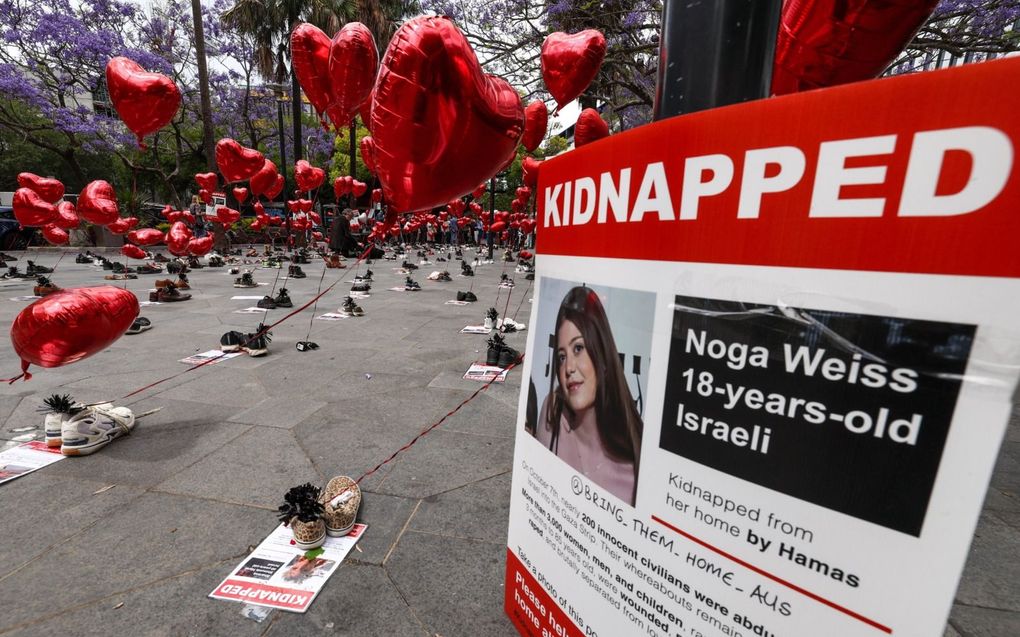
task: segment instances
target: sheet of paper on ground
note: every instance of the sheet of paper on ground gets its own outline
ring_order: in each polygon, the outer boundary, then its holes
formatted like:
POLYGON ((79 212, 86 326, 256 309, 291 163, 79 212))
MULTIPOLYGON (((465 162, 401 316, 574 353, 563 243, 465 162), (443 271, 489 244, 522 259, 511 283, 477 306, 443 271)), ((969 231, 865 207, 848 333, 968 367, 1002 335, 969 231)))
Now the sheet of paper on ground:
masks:
POLYGON ((356 524, 348 535, 340 538, 327 537, 321 554, 310 560, 305 558, 305 553, 291 544, 293 536, 290 528, 280 525, 249 555, 243 559, 209 596, 215 599, 241 602, 301 613, 306 611, 324 585, 362 536, 367 528, 366 524, 356 524))
POLYGON ((0 484, 18 478, 64 458, 59 448, 49 449, 44 442, 34 441, 0 452, 0 484))

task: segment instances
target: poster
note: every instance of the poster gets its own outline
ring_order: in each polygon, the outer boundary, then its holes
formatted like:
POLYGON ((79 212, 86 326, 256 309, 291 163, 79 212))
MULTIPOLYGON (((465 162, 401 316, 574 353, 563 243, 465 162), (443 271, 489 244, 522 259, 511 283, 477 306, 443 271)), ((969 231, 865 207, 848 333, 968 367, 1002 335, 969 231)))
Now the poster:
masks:
POLYGON ((476 362, 471 364, 462 379, 483 382, 492 382, 501 383, 505 382, 509 370, 496 366, 476 362))
POLYGON ((522 636, 799 636, 942 635, 1013 403, 1020 369, 1020 218, 1014 209, 1020 198, 1020 121, 1010 107, 1020 96, 1020 59, 851 85, 691 114, 612 136, 544 163, 538 187, 538 266, 517 426, 508 540, 505 610, 522 636))
POLYGON ((33 441, 4 450, 0 454, 0 484, 15 479, 49 465, 64 458, 59 447, 49 448, 44 441, 33 441))
POLYGON ((327 537, 320 554, 308 560, 305 552, 292 545, 293 534, 290 529, 281 524, 250 554, 240 562, 208 597, 302 613, 306 611, 322 588, 365 532, 367 525, 358 523, 348 535, 339 538, 327 537))

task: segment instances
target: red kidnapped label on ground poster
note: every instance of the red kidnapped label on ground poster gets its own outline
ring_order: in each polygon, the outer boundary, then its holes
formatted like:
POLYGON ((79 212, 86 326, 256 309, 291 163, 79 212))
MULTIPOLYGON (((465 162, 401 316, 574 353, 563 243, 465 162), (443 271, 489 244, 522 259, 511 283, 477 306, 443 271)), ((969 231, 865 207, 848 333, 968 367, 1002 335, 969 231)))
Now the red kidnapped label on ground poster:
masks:
POLYGON ((1007 59, 942 71, 898 77, 752 102, 668 119, 601 140, 544 163, 539 176, 537 249, 542 254, 900 272, 1002 276, 1020 276, 1020 259, 1002 259, 1001 254, 1015 251, 1020 222, 1016 207, 1002 202, 1020 202, 1020 179, 1013 167, 1020 130, 1020 84, 1003 78, 1017 75, 1020 59, 1007 59))

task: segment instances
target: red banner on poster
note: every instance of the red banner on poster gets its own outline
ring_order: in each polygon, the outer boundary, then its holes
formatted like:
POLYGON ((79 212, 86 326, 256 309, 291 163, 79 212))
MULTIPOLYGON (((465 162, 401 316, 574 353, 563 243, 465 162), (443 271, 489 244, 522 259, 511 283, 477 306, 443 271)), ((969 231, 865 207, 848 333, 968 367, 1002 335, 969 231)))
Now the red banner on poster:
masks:
POLYGON ((508 548, 505 588, 505 611, 522 636, 533 637, 584 637, 582 633, 536 579, 529 572, 512 551, 508 548))
POLYGON ((1007 59, 954 69, 904 76, 752 102, 674 118, 615 135, 544 163, 540 173, 538 250, 541 254, 854 270, 1020 277, 1020 258, 1001 258, 1014 252, 1020 229, 1020 215, 1010 202, 1020 202, 1020 172, 1013 170, 1020 129, 1015 105, 1020 102, 1020 59, 1007 59))

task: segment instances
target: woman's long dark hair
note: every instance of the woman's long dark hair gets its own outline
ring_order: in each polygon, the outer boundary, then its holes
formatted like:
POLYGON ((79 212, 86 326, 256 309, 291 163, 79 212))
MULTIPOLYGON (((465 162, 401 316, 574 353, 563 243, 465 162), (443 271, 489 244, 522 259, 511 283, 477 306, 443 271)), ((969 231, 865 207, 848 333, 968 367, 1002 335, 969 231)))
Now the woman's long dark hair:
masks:
MULTIPOLYGON (((633 463, 636 490, 643 424, 632 398, 606 314, 598 295, 589 287, 580 286, 572 288, 563 299, 555 323, 556 335, 565 321, 571 321, 580 332, 597 374, 597 388, 594 408, 601 442, 608 455, 618 460, 633 463)), ((552 432, 550 449, 555 451, 558 440, 561 417, 566 413, 568 420, 574 417, 558 383, 560 364, 559 356, 554 354, 550 385, 550 405, 547 423, 552 432)))

